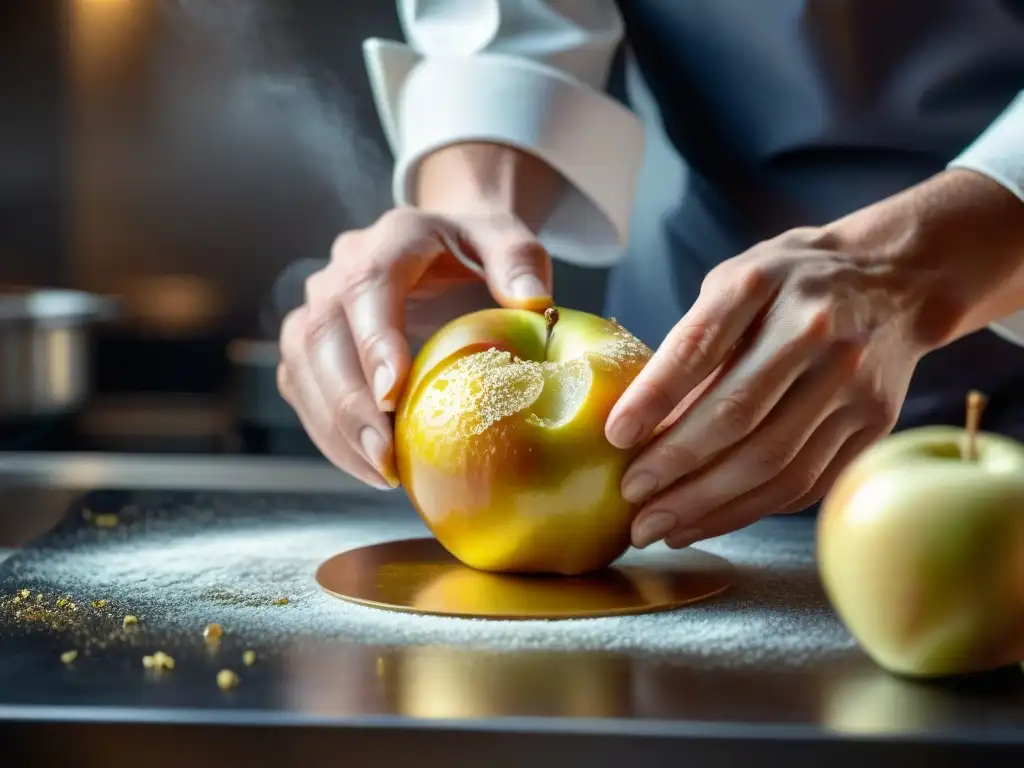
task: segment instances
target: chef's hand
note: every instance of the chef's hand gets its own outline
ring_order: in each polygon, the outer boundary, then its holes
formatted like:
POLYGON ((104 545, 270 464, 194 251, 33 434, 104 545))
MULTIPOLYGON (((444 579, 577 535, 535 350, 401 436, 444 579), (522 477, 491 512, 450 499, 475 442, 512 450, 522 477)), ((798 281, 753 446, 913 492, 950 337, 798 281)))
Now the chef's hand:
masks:
POLYGON ((927 352, 975 328, 963 328, 961 321, 1022 264, 1022 251, 1010 254, 1005 243, 1020 243, 1021 203, 996 183, 968 172, 952 172, 824 228, 797 229, 762 243, 717 267, 707 277, 697 300, 610 413, 605 434, 621 448, 650 440, 623 476, 622 495, 641 504, 631 532, 635 547, 664 539, 669 547, 680 547, 744 527, 769 514, 800 511, 821 499, 843 468, 863 449, 892 430, 918 359, 927 352), (1016 241, 1005 237, 1015 225, 1016 241), (1002 226, 1000 240, 990 233, 1002 226), (978 264, 983 253, 989 265, 978 264))
POLYGON ((489 211, 481 204, 471 215, 447 216, 412 208, 390 210, 368 229, 346 232, 335 241, 328 266, 307 279, 305 303, 286 317, 280 334, 282 361, 278 369, 278 385, 284 399, 293 407, 313 442, 332 463, 378 489, 398 484, 393 457, 393 429, 390 417, 410 366, 411 356, 404 325, 406 299, 426 297, 480 277, 452 255, 451 246, 482 265, 491 294, 502 306, 541 310, 551 303, 551 267, 549 257, 523 222, 500 207, 489 211))

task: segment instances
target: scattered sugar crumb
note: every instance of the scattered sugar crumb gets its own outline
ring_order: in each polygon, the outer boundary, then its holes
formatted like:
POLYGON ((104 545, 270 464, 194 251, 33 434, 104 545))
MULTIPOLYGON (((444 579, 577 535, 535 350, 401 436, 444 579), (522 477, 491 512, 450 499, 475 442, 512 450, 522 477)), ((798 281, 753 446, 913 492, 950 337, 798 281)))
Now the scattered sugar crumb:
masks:
POLYGON ((142 662, 144 667, 148 669, 154 669, 159 671, 168 670, 173 670, 175 667, 175 661, 170 655, 158 650, 152 655, 144 656, 142 662))
MULTIPOLYGON (((46 607, 70 638, 76 631, 70 602, 102 593, 110 604, 129 606, 146 620, 147 633, 123 633, 114 617, 111 630, 126 642, 157 636, 185 647, 196 641, 197 629, 215 620, 238 637, 259 638, 259 654, 278 652, 301 642, 319 641, 389 645, 434 644, 501 650, 600 650, 673 655, 709 666, 741 667, 751 664, 803 665, 857 653, 855 644, 825 600, 815 571, 812 538, 796 541, 780 532, 790 519, 770 520, 696 547, 727 557, 739 568, 737 584, 718 598, 666 613, 567 621, 492 621, 403 614, 348 603, 322 592, 313 576, 320 563, 340 551, 389 540, 430 535, 410 507, 366 497, 223 494, 169 494, 146 492, 131 496, 139 512, 130 517, 130 536, 116 541, 88 525, 71 524, 48 534, 44 545, 23 549, 0 565, 0 595, 17 595, 20 587, 62 596, 70 603, 58 612, 46 607), (273 604, 284 593, 292 597, 286 613, 273 604)), ((658 546, 628 553, 624 562, 645 563, 674 554, 658 546)), ((8 606, 0 614, 0 628, 31 627, 13 614, 23 606, 8 606)), ((86 615, 100 621, 102 611, 86 615)))
POLYGON ((216 681, 219 688, 224 691, 230 690, 237 686, 239 682, 239 678, 237 674, 231 670, 227 669, 222 669, 217 675, 216 681))

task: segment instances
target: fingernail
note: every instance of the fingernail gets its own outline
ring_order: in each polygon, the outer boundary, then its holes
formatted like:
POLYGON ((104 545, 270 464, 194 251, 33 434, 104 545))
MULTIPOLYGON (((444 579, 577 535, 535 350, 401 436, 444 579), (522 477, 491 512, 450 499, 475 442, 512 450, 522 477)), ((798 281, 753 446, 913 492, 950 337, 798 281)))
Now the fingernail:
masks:
POLYGON ((630 415, 623 415, 614 420, 609 427, 607 436, 612 445, 621 449, 632 447, 639 439, 642 427, 641 421, 630 415))
POLYGON ((637 524, 633 538, 635 547, 642 549, 663 538, 671 531, 676 522, 674 516, 666 512, 654 512, 641 519, 637 524))
POLYGON ((379 472, 383 472, 386 458, 387 447, 387 443, 383 437, 372 427, 367 426, 362 428, 360 435, 360 441, 365 457, 379 472))
POLYGON ((522 275, 513 279, 510 285, 510 291, 511 297, 520 300, 534 299, 548 297, 549 293, 548 290, 541 280, 536 275, 522 275))
POLYGON ((698 529, 687 529, 672 537, 667 543, 672 549, 680 549, 688 547, 703 538, 703 532, 698 529))
POLYGON ((652 475, 645 472, 641 472, 626 478, 622 492, 622 494, 625 500, 633 503, 637 503, 643 500, 653 493, 657 487, 657 479, 652 475))
POLYGON ((374 371, 372 383, 373 394, 379 405, 383 404, 393 388, 395 380, 394 372, 390 366, 386 364, 380 364, 374 371))

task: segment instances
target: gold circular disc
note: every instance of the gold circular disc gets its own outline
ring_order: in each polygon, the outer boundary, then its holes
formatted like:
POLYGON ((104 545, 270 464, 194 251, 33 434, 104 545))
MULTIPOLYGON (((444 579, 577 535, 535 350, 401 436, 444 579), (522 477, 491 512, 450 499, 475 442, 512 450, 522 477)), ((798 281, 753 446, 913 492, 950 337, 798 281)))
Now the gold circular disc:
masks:
POLYGON ((343 552, 325 561, 317 570, 316 580, 327 593, 351 602, 394 611, 458 617, 502 619, 565 619, 636 614, 667 610, 711 597, 725 590, 731 583, 733 570, 728 560, 696 549, 680 550, 669 563, 646 566, 617 564, 597 573, 574 577, 498 574, 475 570, 456 560, 436 539, 422 538, 387 542, 343 552))

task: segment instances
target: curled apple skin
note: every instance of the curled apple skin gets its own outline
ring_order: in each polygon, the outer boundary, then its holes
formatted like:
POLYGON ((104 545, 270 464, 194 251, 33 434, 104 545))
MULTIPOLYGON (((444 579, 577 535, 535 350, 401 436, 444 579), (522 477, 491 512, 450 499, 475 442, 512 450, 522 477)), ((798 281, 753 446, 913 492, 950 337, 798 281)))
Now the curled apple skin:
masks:
POLYGON ((482 571, 576 575, 605 568, 628 549, 634 508, 622 498, 620 487, 624 470, 640 448, 620 451, 608 442, 603 432, 610 409, 650 358, 653 351, 614 322, 588 313, 558 307, 559 318, 549 334, 545 317, 535 312, 499 308, 479 311, 454 320, 435 333, 416 356, 395 416, 395 456, 399 477, 414 507, 442 546, 463 563, 482 571))
POLYGON ((823 585, 835 611, 864 651, 882 668, 904 677, 939 678, 991 671, 1024 660, 1024 446, 1009 438, 984 432, 977 435, 978 457, 974 462, 962 458, 965 429, 935 425, 897 433, 871 446, 850 464, 826 496, 819 515, 817 531, 817 561, 823 585))

